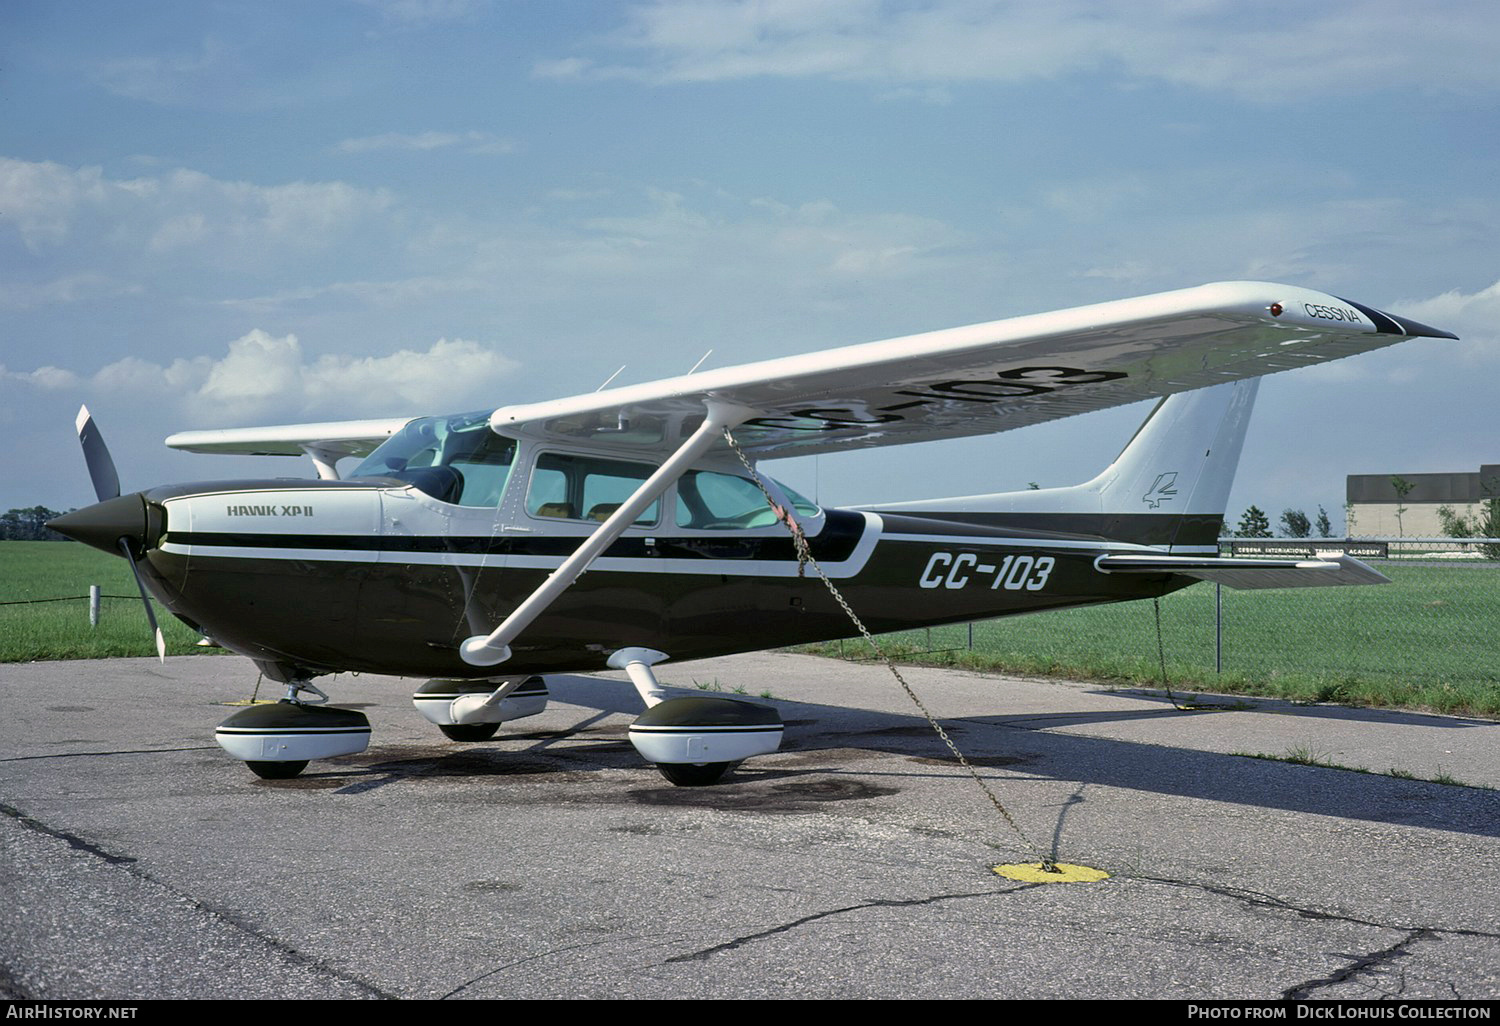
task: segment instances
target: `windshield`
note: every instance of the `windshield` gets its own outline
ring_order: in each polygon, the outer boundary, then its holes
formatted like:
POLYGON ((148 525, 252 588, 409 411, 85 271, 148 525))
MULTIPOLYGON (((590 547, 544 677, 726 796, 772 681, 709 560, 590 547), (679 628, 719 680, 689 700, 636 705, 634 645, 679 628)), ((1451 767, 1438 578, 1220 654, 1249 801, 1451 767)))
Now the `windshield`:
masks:
POLYGON ((494 433, 489 427, 488 410, 446 417, 424 418, 411 422, 372 452, 348 477, 379 477, 399 479, 440 501, 466 506, 496 507, 514 461, 516 441, 494 433))

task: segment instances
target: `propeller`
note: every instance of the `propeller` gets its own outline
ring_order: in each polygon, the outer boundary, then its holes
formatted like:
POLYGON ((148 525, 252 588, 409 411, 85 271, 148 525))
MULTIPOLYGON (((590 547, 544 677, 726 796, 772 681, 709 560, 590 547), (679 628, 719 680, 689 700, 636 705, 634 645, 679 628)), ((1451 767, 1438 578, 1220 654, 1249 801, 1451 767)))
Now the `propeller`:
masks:
POLYGON ((165 643, 141 573, 137 565, 137 550, 142 556, 154 539, 147 538, 151 533, 151 518, 147 512, 144 497, 137 493, 121 497, 119 478, 112 458, 99 430, 86 406, 82 406, 75 422, 89 473, 99 502, 95 505, 66 515, 50 522, 48 526, 59 532, 107 551, 117 551, 126 558, 144 605, 148 622, 153 632, 159 660, 164 663, 165 643))
POLYGON ((86 462, 98 500, 102 502, 118 497, 120 493, 119 479, 114 463, 102 436, 85 404, 80 409, 75 422, 86 462))

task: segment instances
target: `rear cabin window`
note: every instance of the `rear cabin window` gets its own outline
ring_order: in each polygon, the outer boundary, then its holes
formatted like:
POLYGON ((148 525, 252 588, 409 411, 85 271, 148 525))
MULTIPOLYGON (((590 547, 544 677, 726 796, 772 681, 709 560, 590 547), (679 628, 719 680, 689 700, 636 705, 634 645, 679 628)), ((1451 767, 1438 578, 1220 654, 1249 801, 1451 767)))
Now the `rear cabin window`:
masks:
MULTIPOLYGON (((776 523, 776 516, 759 487, 751 480, 733 475, 704 471, 690 471, 679 480, 676 522, 679 527, 704 530, 741 530, 771 526, 776 523)), ((816 505, 778 481, 778 486, 791 501, 797 514, 804 517, 817 516, 820 511, 816 505)))
MULTIPOLYGON (((602 522, 615 512, 657 468, 649 464, 640 464, 572 454, 542 453, 532 473, 526 501, 527 512, 534 517, 602 522)), ((659 520, 660 500, 656 500, 633 522, 637 525, 653 525, 659 520)))

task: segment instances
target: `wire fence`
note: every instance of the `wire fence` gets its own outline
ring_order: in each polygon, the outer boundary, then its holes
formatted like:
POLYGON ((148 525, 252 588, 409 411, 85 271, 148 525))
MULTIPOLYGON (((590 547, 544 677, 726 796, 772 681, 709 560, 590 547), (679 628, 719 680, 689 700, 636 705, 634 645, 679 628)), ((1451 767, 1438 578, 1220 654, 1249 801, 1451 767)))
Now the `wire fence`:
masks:
MULTIPOLYGON (((7 600, 0 601, 0 606, 13 606, 43 604, 62 602, 89 602, 94 597, 88 594, 35 599, 7 600)), ((140 602, 140 595, 124 595, 102 594, 98 596, 98 599, 113 600, 121 599, 140 602)))
MULTIPOLYGON (((1164 662, 1168 680, 1211 688, 1216 679, 1250 685, 1278 681, 1304 681, 1308 698, 1339 698, 1350 684, 1389 695, 1424 692, 1423 705, 1500 710, 1500 559, 1489 559, 1481 547, 1495 545, 1496 539, 1362 539, 1355 543, 1279 539, 1268 544, 1281 548, 1311 544, 1321 553, 1364 550, 1361 558, 1392 580, 1385 586, 1241 591, 1204 582, 1162 597, 1157 610, 1149 601, 1070 609, 892 634, 885 637, 904 656, 947 656, 950 661, 1028 672, 1066 674, 1147 681, 1159 679, 1164 662), (1380 546, 1384 558, 1375 557, 1370 546, 1380 546)), ((845 658, 869 658, 868 647, 849 641, 836 646, 845 658)))

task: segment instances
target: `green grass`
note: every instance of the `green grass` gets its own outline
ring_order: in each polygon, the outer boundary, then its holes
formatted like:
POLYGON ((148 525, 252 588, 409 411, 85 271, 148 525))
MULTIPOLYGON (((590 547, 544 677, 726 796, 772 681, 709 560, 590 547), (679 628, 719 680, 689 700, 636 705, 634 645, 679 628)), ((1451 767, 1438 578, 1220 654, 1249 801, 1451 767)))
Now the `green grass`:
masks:
MULTIPOLYGON (((1280 697, 1298 701, 1425 709, 1456 714, 1500 716, 1500 567, 1493 563, 1412 566, 1386 563, 1379 567, 1394 583, 1380 586, 1239 592, 1223 589, 1223 671, 1215 670, 1215 588, 1202 583, 1161 599, 1162 630, 1169 684, 1174 688, 1280 697)), ((975 623, 970 650, 967 624, 885 635, 880 645, 901 661, 1149 686, 1162 684, 1152 604, 1146 601, 1061 611, 975 623)), ((803 649, 826 655, 872 658, 866 644, 847 640, 803 649)))
MULTIPOLYGON (((155 647, 132 575, 123 559, 75 542, 0 541, 0 603, 30 603, 0 605, 0 662, 155 655, 155 647), (99 627, 89 626, 87 594, 91 583, 100 585, 104 596, 124 596, 102 599, 99 627), (66 597, 69 601, 37 602, 33 601, 66 597)), ((155 610, 170 654, 218 652, 196 647, 199 636, 166 612, 158 603, 155 610)))
MULTIPOLYGON (((1372 774, 1376 772, 1367 768, 1340 764, 1306 747, 1299 746, 1288 749, 1283 755, 1273 755, 1266 753, 1240 752, 1231 753, 1240 757, 1332 769, 1363 774, 1372 774)), ((1486 786, 1470 784, 1456 779, 1439 767, 1439 773, 1433 778, 1419 778, 1410 770, 1391 768, 1383 775, 1398 779, 1415 781, 1422 780, 1440 784, 1482 790, 1492 790, 1486 786)))

